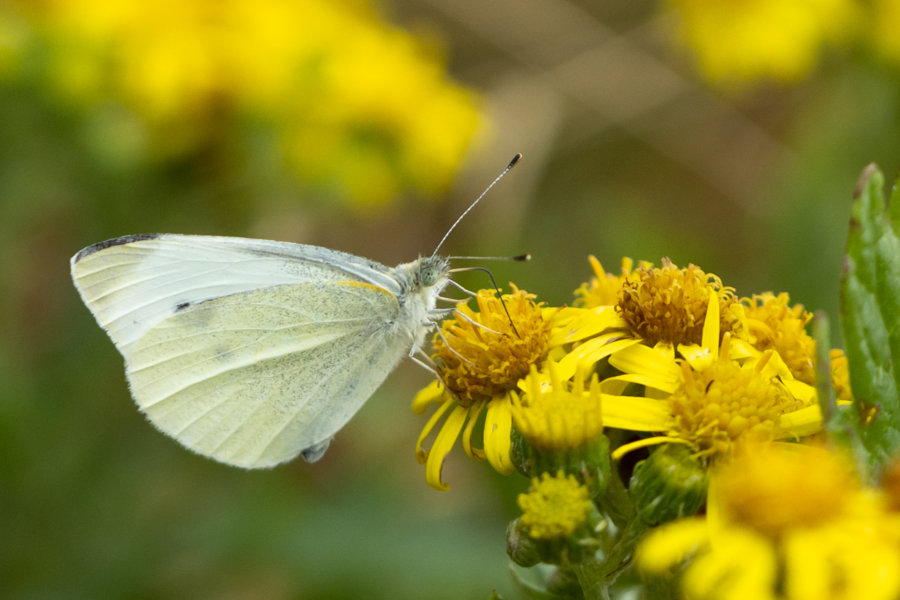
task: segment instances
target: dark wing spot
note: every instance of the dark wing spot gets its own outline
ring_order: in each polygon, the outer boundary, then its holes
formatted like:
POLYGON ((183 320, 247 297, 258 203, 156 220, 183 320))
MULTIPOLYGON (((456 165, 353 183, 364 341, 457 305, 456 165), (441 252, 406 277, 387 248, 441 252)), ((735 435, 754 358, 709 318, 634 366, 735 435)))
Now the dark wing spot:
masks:
POLYGON ((176 311, 180 311, 190 306, 191 304, 190 302, 186 301, 180 303, 176 305, 176 311))
POLYGON ((300 454, 303 459, 308 463, 312 463, 317 461, 324 455, 330 444, 331 438, 302 450, 300 454))
POLYGON ((157 239, 161 234, 133 234, 111 239, 99 242, 85 248, 76 254, 74 261, 76 263, 85 257, 92 254, 110 247, 128 244, 140 241, 157 239))

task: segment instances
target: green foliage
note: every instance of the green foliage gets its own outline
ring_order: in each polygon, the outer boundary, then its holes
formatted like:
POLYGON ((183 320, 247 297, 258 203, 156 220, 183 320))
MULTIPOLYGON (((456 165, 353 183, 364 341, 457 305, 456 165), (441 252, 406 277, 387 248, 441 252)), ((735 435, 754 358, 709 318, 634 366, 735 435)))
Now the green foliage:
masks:
POLYGON ((900 240, 894 227, 900 226, 900 194, 895 186, 891 201, 886 208, 883 193, 883 175, 873 163, 863 171, 855 192, 841 284, 841 320, 850 367, 850 380, 855 402, 855 411, 850 418, 868 454, 867 463, 874 474, 879 473, 886 461, 900 449, 900 428, 897 423, 900 401, 898 394, 900 371, 897 362, 900 351, 900 240))

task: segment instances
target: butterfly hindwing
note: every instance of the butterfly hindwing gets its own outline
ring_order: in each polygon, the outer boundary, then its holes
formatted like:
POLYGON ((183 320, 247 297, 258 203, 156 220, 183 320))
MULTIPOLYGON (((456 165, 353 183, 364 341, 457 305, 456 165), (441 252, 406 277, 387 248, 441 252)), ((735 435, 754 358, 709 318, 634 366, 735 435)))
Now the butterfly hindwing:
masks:
POLYGON ((272 286, 228 295, 184 307, 151 328, 124 353, 132 392, 140 407, 157 427, 189 448, 219 461, 249 468, 268 467, 289 460, 305 449, 311 458, 322 452, 328 441, 365 402, 410 347, 410 339, 389 334, 400 309, 396 297, 377 286, 353 281, 325 281, 272 286))

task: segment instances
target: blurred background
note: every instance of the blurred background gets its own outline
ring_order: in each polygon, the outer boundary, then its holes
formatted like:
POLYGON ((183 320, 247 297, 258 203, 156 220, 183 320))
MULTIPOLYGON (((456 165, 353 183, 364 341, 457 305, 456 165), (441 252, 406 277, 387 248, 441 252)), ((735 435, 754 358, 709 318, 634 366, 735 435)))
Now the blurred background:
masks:
MULTIPOLYGON (((162 0, 146 3, 93 0, 0 0, 0 522, 0 596, 15 598, 487 598, 492 589, 513 598, 503 534, 525 480, 501 476, 453 451, 443 474, 452 487, 445 494, 429 489, 412 450, 425 418, 408 410, 415 391, 430 380, 425 371, 404 363, 313 466, 299 461, 265 472, 244 472, 197 457, 153 429, 130 400, 119 354, 82 305, 70 280, 68 258, 85 245, 127 233, 160 232, 236 235, 320 244, 396 264, 430 252, 447 227, 517 151, 526 157, 454 233, 444 250, 454 255, 533 253, 532 263, 490 264, 501 285, 511 280, 553 305, 572 301, 572 291, 590 276, 588 253, 614 271, 623 257, 697 264, 746 295, 771 289, 837 319, 839 267, 855 179, 866 164, 875 160, 893 181, 900 159, 900 4, 895 0, 632 0, 628 2, 569 0, 382 0, 162 0)), ((487 286, 482 276, 463 278, 469 287, 487 286)))

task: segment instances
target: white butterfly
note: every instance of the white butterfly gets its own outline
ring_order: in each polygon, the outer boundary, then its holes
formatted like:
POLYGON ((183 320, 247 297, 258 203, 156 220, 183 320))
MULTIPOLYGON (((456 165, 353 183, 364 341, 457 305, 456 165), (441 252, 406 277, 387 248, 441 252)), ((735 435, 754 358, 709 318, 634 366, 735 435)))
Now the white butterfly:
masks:
POLYGON ((78 252, 71 260, 72 275, 80 296, 123 355, 132 395, 154 425, 193 451, 227 464, 248 468, 268 468, 301 455, 309 462, 322 457, 333 436, 348 422, 402 358, 419 350, 426 330, 454 309, 435 308, 438 295, 450 280, 449 260, 434 254, 391 268, 361 257, 317 246, 231 237, 153 234, 125 236, 95 244, 78 252))

